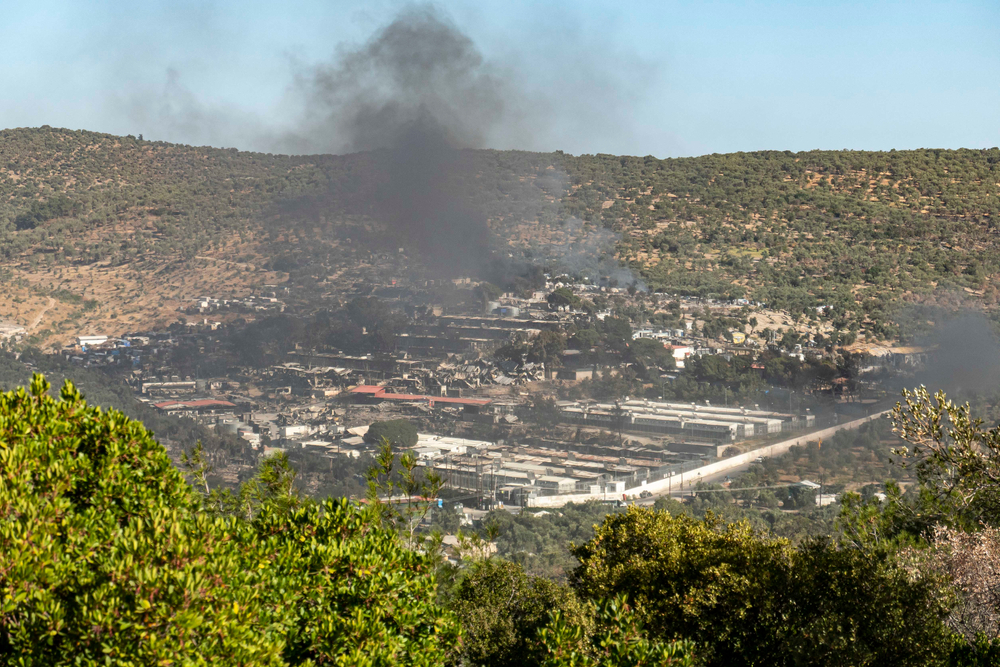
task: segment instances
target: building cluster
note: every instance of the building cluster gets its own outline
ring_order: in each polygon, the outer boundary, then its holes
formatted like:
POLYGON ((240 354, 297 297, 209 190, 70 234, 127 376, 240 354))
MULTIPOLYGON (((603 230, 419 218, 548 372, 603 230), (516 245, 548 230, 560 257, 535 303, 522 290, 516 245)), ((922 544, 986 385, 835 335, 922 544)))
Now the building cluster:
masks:
POLYGON ((22 326, 12 323, 0 320, 0 348, 9 343, 16 343, 21 342, 28 331, 22 326))
POLYGON ((287 356, 295 361, 273 367, 273 373, 307 375, 316 378, 317 374, 325 375, 340 387, 362 384, 377 383, 402 392, 442 395, 455 395, 492 386, 513 386, 543 379, 545 375, 544 364, 516 361, 503 361, 479 357, 466 360, 462 355, 446 354, 430 358, 412 356, 406 353, 398 353, 394 356, 358 355, 347 355, 336 353, 294 351, 287 356))
POLYGON ((451 354, 488 353, 510 341, 514 337, 529 338, 546 329, 559 329, 573 322, 575 316, 571 313, 558 313, 547 311, 537 311, 523 312, 519 310, 514 315, 443 314, 432 314, 417 318, 397 340, 397 348, 414 356, 437 356, 451 354))
POLYGON ((420 464, 440 476, 449 488, 469 492, 479 497, 521 505, 538 496, 581 493, 604 494, 617 499, 625 490, 641 486, 644 482, 662 479, 700 464, 706 459, 702 453, 673 451, 660 446, 595 444, 550 441, 527 437, 523 443, 495 443, 422 435, 414 450, 420 464))
MULTIPOLYGON (((750 409, 632 400, 615 403, 576 401, 556 404, 563 440, 537 438, 526 423, 529 396, 573 395, 572 382, 594 378, 609 370, 621 370, 630 362, 606 350, 565 350, 555 363, 541 364, 522 359, 498 359, 493 352, 510 343, 524 341, 543 332, 600 327, 593 319, 647 307, 624 288, 549 280, 531 294, 505 294, 484 303, 483 292, 471 281, 422 281, 394 277, 396 254, 370 255, 360 261, 354 252, 352 261, 317 284, 275 289, 243 298, 199 297, 183 310, 191 316, 165 329, 118 336, 82 336, 62 353, 70 361, 86 366, 117 367, 141 400, 164 414, 188 418, 244 441, 254 456, 279 449, 309 451, 321 458, 359 457, 374 450, 363 438, 365 427, 376 421, 404 418, 415 422, 424 433, 413 450, 421 465, 440 473, 451 487, 484 498, 517 502, 538 495, 569 493, 606 493, 610 496, 721 456, 731 444, 812 426, 814 417, 750 409), (407 314, 405 329, 394 334, 391 354, 348 354, 331 346, 267 352, 273 361, 249 364, 243 349, 234 352, 238 324, 285 311, 309 317, 322 309, 333 311, 370 296, 380 299, 388 310, 407 314), (563 287, 579 299, 548 297, 563 287), (229 368, 227 377, 214 377, 206 368, 229 368)), ((668 349, 678 370, 702 354, 757 356, 766 344, 735 330, 709 340, 698 322, 707 312, 729 316, 741 305, 691 297, 669 297, 677 303, 649 318, 654 324, 632 331, 633 340, 654 339, 668 349)), ((665 383, 676 377, 677 371, 663 368, 658 380, 665 383)))
POLYGON ((219 298, 208 296, 204 296, 193 299, 191 305, 182 311, 188 314, 231 313, 279 313, 285 310, 285 303, 279 300, 272 292, 271 295, 250 295, 245 297, 229 298, 219 298))
POLYGON ((815 425, 815 416, 808 413, 799 415, 743 408, 643 400, 627 400, 614 403, 587 401, 559 402, 558 407, 564 420, 571 424, 620 432, 671 436, 719 445, 768 436, 784 432, 809 428, 815 425))

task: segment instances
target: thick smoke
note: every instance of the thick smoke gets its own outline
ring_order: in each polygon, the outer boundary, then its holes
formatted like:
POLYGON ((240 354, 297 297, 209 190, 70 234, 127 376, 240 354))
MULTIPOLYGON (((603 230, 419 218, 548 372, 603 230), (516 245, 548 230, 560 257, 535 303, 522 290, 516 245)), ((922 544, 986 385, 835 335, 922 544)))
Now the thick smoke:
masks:
POLYGON ((305 99, 306 109, 303 134, 299 139, 310 152, 342 153, 402 147, 417 133, 446 148, 480 147, 492 128, 504 118, 505 106, 513 94, 491 64, 487 63, 469 38, 431 7, 410 7, 358 49, 342 51, 334 64, 320 66, 298 74, 296 85, 305 99))
MULTIPOLYGON (((495 128, 509 120, 511 107, 522 108, 526 97, 499 68, 485 60, 472 41, 431 7, 410 7, 358 49, 341 52, 337 62, 299 74, 297 86, 307 104, 303 132, 288 139, 304 151, 337 152, 374 151, 386 182, 376 199, 375 210, 403 246, 436 273, 494 278, 511 272, 499 243, 493 242, 486 218, 469 203, 467 169, 470 156, 463 149, 480 147, 495 128)), ((615 260, 613 252, 618 236, 609 230, 584 228, 582 221, 572 217, 563 227, 565 242, 546 246, 540 254, 560 269, 596 280, 610 278, 622 284, 636 283, 634 275, 615 260)), ((564 193, 565 175, 553 174, 539 187, 564 193)))
POLYGON ((408 252, 420 255, 428 266, 443 274, 476 273, 491 260, 488 222, 473 210, 457 183, 463 167, 462 149, 479 147, 491 128, 504 117, 505 102, 512 94, 468 38, 430 7, 409 8, 357 50, 342 52, 336 64, 319 67, 298 76, 297 85, 306 100, 304 131, 290 140, 311 151, 332 152, 375 151, 386 182, 376 201, 375 210, 408 252))
MULTIPOLYGON (((371 152, 380 184, 376 190, 360 188, 371 201, 351 209, 368 212, 388 226, 390 245, 402 247, 439 276, 468 275, 496 280, 526 270, 491 233, 483 212, 472 203, 472 155, 464 149, 479 148, 516 135, 519 147, 533 147, 532 129, 586 122, 588 104, 578 102, 572 110, 548 104, 510 67, 487 61, 472 40, 432 6, 409 6, 357 48, 340 47, 332 63, 298 68, 291 89, 287 122, 294 130, 279 130, 237 110, 202 104, 181 82, 177 70, 169 70, 167 83, 159 96, 137 95, 131 101, 131 115, 142 126, 151 126, 198 143, 222 145, 235 138, 270 151, 301 154, 371 152)), ((624 284, 636 282, 630 271, 614 260, 615 233, 571 219, 566 222, 561 240, 534 253, 535 258, 546 258, 554 268, 598 280, 605 276, 624 284)), ((538 187, 558 199, 565 193, 565 175, 548 173, 539 178, 538 187)), ((621 96, 607 91, 608 81, 600 87, 582 85, 590 104, 597 104, 592 91, 604 90, 599 105, 607 115, 621 96)), ((285 202, 281 210, 316 209, 323 196, 308 202, 285 202)), ((586 80, 592 64, 582 57, 573 76, 578 82, 586 80)), ((576 98, 570 92, 553 85, 547 93, 568 101, 576 98)), ((343 200, 343 183, 328 193, 328 200, 343 200)), ((545 203, 540 193, 538 201, 520 201, 523 210, 545 203)))
POLYGON ((982 314, 965 312, 936 323, 931 331, 917 340, 917 344, 930 350, 925 368, 917 376, 917 381, 933 392, 943 388, 952 398, 974 394, 994 393, 1000 388, 1000 342, 990 322, 982 314))

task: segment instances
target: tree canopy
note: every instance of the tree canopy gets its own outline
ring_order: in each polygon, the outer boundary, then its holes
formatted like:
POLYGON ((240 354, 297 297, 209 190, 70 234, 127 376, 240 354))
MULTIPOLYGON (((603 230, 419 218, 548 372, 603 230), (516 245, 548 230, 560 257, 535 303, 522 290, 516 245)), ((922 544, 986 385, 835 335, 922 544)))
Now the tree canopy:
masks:
POLYGON ((363 439, 370 443, 379 443, 385 440, 389 442, 395 447, 406 448, 416 445, 418 441, 417 427, 407 419, 395 419, 384 421, 378 421, 371 424, 363 439))
POLYGON ((726 525, 710 516, 703 520, 633 507, 627 513, 608 516, 591 540, 573 551, 581 564, 571 577, 577 590, 589 599, 606 599, 623 594, 633 601, 649 636, 662 640, 689 638, 703 646, 707 665, 883 665, 926 665, 939 658, 949 636, 943 621, 950 608, 939 579, 929 576, 914 578, 885 554, 867 554, 818 539, 795 549, 785 540, 760 536, 744 523, 726 525))
POLYGON ((142 425, 113 410, 105 411, 87 405, 70 383, 64 385, 59 401, 47 395, 46 381, 36 375, 30 389, 0 394, 0 652, 24 665, 197 663, 262 664, 439 665, 460 631, 452 617, 436 606, 433 570, 427 555, 405 549, 396 532, 373 525, 363 510, 343 499, 297 505, 263 504, 252 519, 210 512, 142 425))

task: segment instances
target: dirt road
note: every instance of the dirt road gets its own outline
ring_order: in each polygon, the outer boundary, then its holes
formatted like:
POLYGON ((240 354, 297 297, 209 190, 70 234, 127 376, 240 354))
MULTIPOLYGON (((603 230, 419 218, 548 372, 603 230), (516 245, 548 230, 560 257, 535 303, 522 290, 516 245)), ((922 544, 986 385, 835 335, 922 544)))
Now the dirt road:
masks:
POLYGON ((42 320, 44 315, 56 304, 56 300, 52 297, 48 297, 48 303, 36 316, 27 328, 27 332, 31 332, 38 327, 42 320))

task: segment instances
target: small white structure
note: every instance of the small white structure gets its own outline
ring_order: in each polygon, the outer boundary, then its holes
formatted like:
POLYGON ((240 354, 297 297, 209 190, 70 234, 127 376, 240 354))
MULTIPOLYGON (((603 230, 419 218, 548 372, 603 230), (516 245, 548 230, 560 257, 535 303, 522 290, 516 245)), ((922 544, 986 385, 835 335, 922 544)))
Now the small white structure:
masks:
POLYGON ((430 434, 418 434, 418 441, 413 450, 435 450, 444 455, 460 456, 489 448, 493 443, 447 436, 442 436, 430 434))
POLYGON ((255 448, 260 445, 261 437, 259 433, 255 433, 251 431, 243 431, 242 428, 239 432, 239 437, 246 441, 250 444, 255 448))
POLYGON ((22 326, 11 323, 0 321, 0 339, 4 339, 26 334, 26 329, 22 326))
POLYGON ((93 346, 99 346, 105 344, 109 338, 107 335, 86 335, 82 336, 77 336, 77 344, 82 347, 93 346))
POLYGON ((621 494, 625 492, 626 481, 610 481, 605 483, 605 492, 610 493, 621 494))
POLYGON ((304 436, 311 434, 313 428, 308 425, 300 424, 283 426, 279 430, 280 437, 285 438, 292 438, 304 436))
MULTIPOLYGON (((536 478, 535 483, 536 488, 549 490, 559 493, 569 493, 575 490, 576 484, 576 480, 572 478, 552 475, 544 475, 536 478)), ((622 488, 624 492, 624 482, 621 482, 622 488)))

